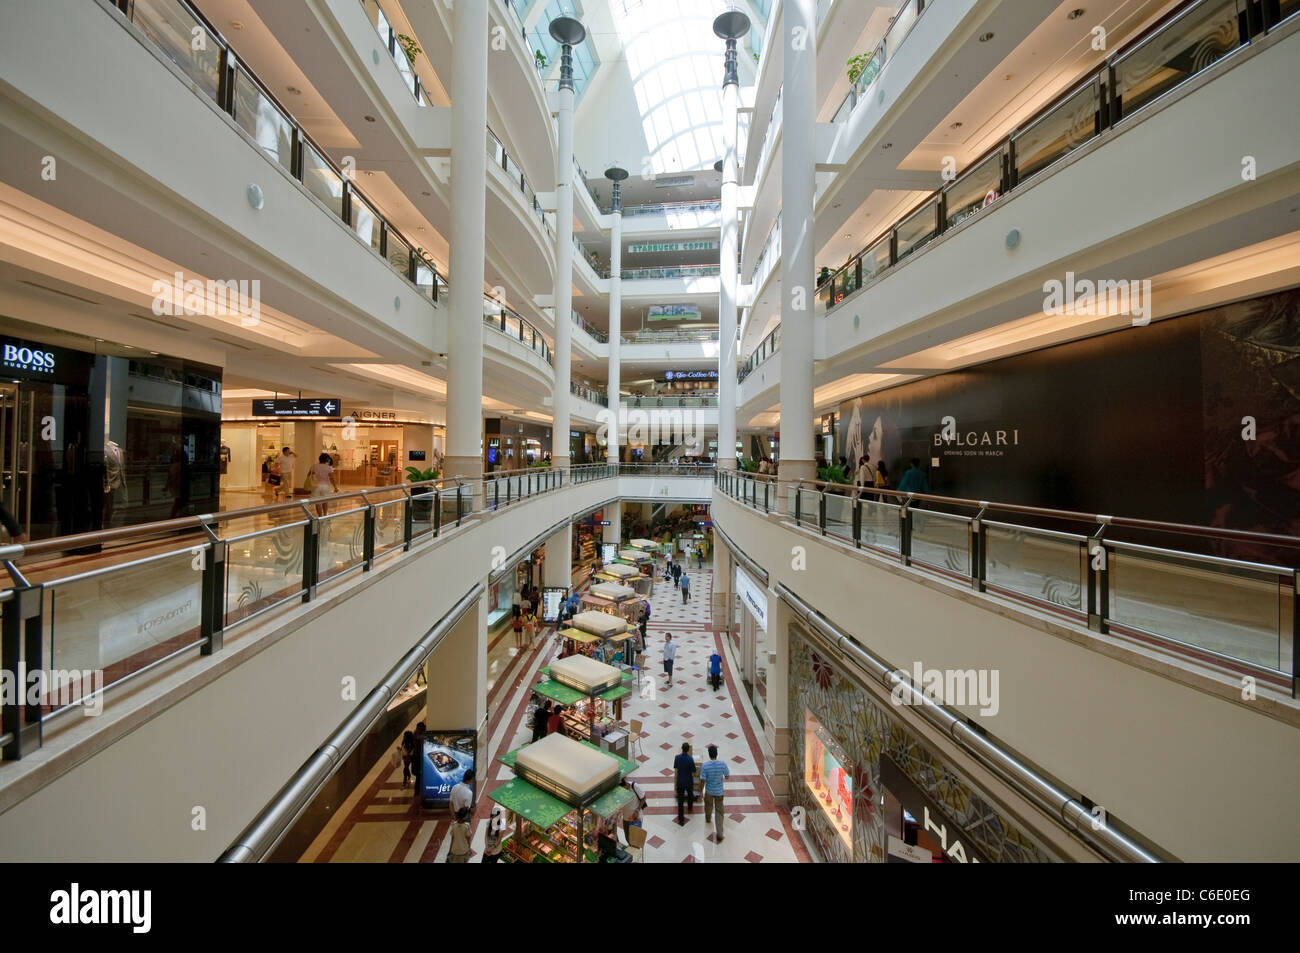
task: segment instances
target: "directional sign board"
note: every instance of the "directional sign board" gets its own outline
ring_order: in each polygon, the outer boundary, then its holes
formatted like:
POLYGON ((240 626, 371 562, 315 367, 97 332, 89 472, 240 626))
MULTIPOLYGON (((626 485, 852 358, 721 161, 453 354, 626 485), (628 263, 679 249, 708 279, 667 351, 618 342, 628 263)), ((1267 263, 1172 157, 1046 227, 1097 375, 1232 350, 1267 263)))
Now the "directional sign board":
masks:
POLYGON ((255 417, 309 417, 331 419, 341 419, 341 401, 337 398, 302 398, 298 399, 253 399, 251 413, 255 417))

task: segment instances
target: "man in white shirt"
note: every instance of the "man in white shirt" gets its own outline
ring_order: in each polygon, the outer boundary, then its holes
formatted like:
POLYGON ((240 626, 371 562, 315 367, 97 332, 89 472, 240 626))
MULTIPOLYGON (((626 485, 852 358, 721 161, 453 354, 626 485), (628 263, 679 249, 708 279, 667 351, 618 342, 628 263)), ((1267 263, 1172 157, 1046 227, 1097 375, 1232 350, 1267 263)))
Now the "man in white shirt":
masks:
POLYGON ((291 500, 294 495, 294 469, 296 461, 296 456, 289 446, 284 446, 278 461, 281 482, 276 495, 282 492, 291 500))
POLYGON ((459 815, 462 810, 468 810, 472 807, 473 797, 472 783, 474 779, 475 773, 473 769, 468 769, 460 782, 453 786, 450 793, 450 805, 453 816, 459 815))
POLYGON ((668 687, 671 687, 673 683, 673 668, 677 646, 672 640, 672 635, 668 632, 662 651, 662 657, 665 674, 666 674, 668 687))

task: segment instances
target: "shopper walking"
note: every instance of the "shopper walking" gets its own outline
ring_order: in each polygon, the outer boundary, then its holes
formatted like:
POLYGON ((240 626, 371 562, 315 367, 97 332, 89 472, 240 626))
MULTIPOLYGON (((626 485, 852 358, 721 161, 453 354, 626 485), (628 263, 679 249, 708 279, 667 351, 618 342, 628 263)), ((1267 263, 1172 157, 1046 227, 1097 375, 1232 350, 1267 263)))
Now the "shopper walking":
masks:
POLYGON ((696 771, 695 761, 690 753, 690 746, 689 742, 683 742, 680 753, 674 758, 675 786, 678 814, 676 822, 683 827, 687 821, 684 815, 684 807, 688 812, 693 812, 694 806, 694 779, 696 771))
POLYGON ((704 554, 702 547, 697 547, 695 553, 697 561, 697 570, 702 570, 704 554))
POLYGON ((725 779, 729 778, 729 769, 724 761, 718 760, 718 748, 714 745, 709 745, 707 749, 709 760, 701 767, 700 772, 704 790, 704 804, 706 828, 712 816, 715 820, 716 843, 721 843, 723 839, 724 812, 723 803, 725 779))
POLYGON ((920 459, 913 457, 910 462, 910 467, 903 475, 898 486, 899 492, 907 492, 930 493, 930 488, 927 476, 922 468, 920 459))
POLYGON ((416 754, 414 733, 406 730, 401 743, 401 752, 403 771, 403 788, 410 782, 413 775, 415 754, 416 754))
POLYGON ((485 836, 484 854, 481 863, 495 863, 499 862, 502 849, 502 843, 508 831, 504 808, 500 805, 494 805, 488 820, 488 824, 485 836))
POLYGON ((680 564, 676 562, 672 562, 671 571, 674 583, 674 586, 678 586, 682 572, 682 568, 680 564))
POLYGON ((276 496, 283 492, 288 500, 294 497, 294 472, 297 456, 289 446, 284 446, 277 461, 280 483, 276 490, 276 496))
POLYGON ((471 768, 465 771, 461 781, 452 787, 449 798, 452 812, 458 814, 462 811, 471 811, 473 804, 473 789, 472 785, 475 777, 475 770, 471 768))
POLYGON ((470 855, 470 826, 468 822, 471 811, 467 808, 457 812, 451 827, 449 852, 446 859, 446 863, 467 863, 470 855))
POLYGON ((662 651, 662 658, 664 671, 667 679, 667 684, 670 688, 673 683, 673 669, 677 647, 673 640, 672 634, 668 632, 662 651))
POLYGON ((548 699, 544 704, 538 705, 534 710, 532 728, 532 742, 538 741, 547 734, 549 718, 552 714, 552 702, 548 699))
POLYGON ((648 622, 651 612, 649 600, 643 600, 643 611, 639 622, 640 642, 640 649, 641 653, 645 653, 648 622))
POLYGON ((513 616, 512 627, 515 637, 516 650, 522 650, 523 646, 524 619, 522 615, 518 614, 513 616))
POLYGON ((680 583, 683 604, 688 603, 690 588, 689 579, 687 575, 683 574, 681 578, 680 583))
POLYGON ((326 453, 322 453, 318 456, 318 460, 312 467, 309 474, 312 481, 310 493, 311 497, 321 501, 315 504, 315 509, 319 518, 327 515, 328 504, 322 501, 333 493, 339 493, 340 489, 334 477, 334 469, 330 455, 326 453))
POLYGON ((715 650, 708 659, 709 669, 709 677, 711 685, 714 691, 719 691, 722 679, 722 656, 715 650))

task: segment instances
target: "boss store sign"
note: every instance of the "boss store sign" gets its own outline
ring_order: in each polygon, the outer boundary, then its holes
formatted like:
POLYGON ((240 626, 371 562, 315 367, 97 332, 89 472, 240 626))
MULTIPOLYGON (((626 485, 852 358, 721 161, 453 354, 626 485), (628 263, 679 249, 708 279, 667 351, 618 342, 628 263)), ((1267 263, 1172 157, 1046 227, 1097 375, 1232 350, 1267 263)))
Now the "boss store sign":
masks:
POLYGON ((87 382, 94 355, 43 344, 0 336, 0 376, 19 379, 82 383, 87 382))

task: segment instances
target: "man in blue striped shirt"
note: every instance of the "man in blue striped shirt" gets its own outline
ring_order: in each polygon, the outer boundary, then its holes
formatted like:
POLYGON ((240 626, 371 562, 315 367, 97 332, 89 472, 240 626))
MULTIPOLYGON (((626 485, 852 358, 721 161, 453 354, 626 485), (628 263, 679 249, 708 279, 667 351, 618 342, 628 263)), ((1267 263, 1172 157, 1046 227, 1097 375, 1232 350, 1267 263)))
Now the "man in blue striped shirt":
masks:
POLYGON ((716 817, 715 824, 716 841, 720 844, 723 840, 724 807, 723 809, 724 782, 730 775, 726 763, 718 759, 718 750, 716 745, 709 745, 707 749, 709 760, 699 769, 703 786, 706 828, 712 817, 716 817))

